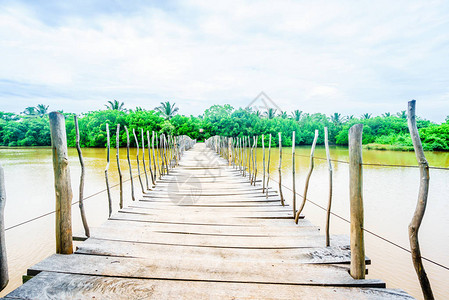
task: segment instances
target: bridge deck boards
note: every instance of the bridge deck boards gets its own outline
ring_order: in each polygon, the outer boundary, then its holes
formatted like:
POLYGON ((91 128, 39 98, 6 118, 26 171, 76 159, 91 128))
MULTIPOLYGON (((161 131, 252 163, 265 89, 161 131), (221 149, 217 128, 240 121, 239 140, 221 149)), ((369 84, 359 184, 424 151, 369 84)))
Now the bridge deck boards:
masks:
POLYGON ((28 275, 35 276, 4 299, 63 299, 67 298, 124 299, 157 299, 180 298, 188 299, 219 298, 230 299, 241 298, 288 299, 295 298, 348 299, 412 299, 402 290, 386 289, 383 281, 375 279, 355 280, 348 274, 348 264, 350 260, 349 241, 346 236, 332 236, 332 247, 325 247, 325 240, 318 228, 305 219, 299 220, 299 225, 294 224, 290 207, 281 206, 276 192, 271 188, 267 199, 261 190, 260 184, 253 186, 202 144, 196 144, 192 150, 186 152, 179 166, 175 169, 141 199, 112 215, 110 219, 100 226, 91 230, 91 237, 81 244, 73 255, 53 255, 28 269, 28 275))

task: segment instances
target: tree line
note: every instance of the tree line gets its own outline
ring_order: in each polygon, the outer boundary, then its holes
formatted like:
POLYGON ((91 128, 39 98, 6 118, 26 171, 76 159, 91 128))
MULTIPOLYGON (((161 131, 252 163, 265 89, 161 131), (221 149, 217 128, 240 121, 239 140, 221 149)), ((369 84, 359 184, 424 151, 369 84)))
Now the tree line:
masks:
MULTIPOLYGON (((324 127, 328 127, 330 144, 347 145, 349 128, 356 123, 364 123, 363 136, 363 144, 371 149, 412 150, 413 146, 408 132, 406 111, 394 114, 388 113, 374 117, 369 112, 359 117, 346 116, 336 113, 330 116, 320 113, 311 114, 296 110, 290 113, 277 111, 270 108, 265 113, 249 108, 240 108, 236 109, 229 105, 213 105, 198 116, 186 116, 178 114, 178 109, 174 103, 162 102, 160 106, 150 110, 139 107, 129 110, 124 107, 124 103, 114 100, 108 102, 103 110, 90 111, 79 116, 79 122, 82 147, 104 147, 106 143, 106 123, 110 123, 111 135, 115 139, 115 128, 117 124, 130 129, 154 131, 174 135, 186 135, 201 141, 215 135, 238 137, 273 134, 272 145, 277 146, 278 142, 277 135, 281 132, 283 146, 291 146, 292 131, 296 132, 295 145, 311 145, 316 129, 323 133, 324 127)), ((49 146, 51 142, 48 118, 48 106, 41 104, 35 107, 27 107, 22 114, 0 112, 0 146, 49 146)), ((449 115, 445 123, 438 124, 419 118, 417 122, 425 150, 436 150, 449 151, 449 115)), ((61 112, 65 115, 69 146, 75 146, 74 114, 61 112)), ((121 147, 126 145, 126 133, 122 131, 119 139, 121 147)), ((324 143, 324 134, 319 135, 318 144, 324 143)), ((133 137, 130 144, 135 146, 133 137)))

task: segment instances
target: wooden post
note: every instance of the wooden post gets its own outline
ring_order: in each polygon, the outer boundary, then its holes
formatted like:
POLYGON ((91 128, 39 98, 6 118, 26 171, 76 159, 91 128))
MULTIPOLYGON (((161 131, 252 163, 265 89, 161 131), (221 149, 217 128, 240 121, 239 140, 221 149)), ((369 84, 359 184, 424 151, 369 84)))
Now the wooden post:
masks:
POLYGON ((109 125, 110 124, 106 123, 107 144, 107 163, 104 173, 105 171, 105 178, 107 193, 108 199, 109 217, 111 216, 112 212, 112 201, 111 196, 109 183, 108 178, 108 171, 110 163, 110 142, 109 125))
POLYGON ((262 193, 265 193, 265 171, 266 173, 265 164, 265 155, 264 134, 262 134, 262 144, 263 160, 262 158, 263 166, 263 170, 262 183, 263 181, 262 188, 262 193))
POLYGON ((254 155, 254 159, 253 164, 254 162, 254 166, 253 171, 254 169, 253 183, 254 187, 256 185, 257 175, 257 148, 258 136, 255 136, 254 139, 254 149, 253 153, 254 155))
POLYGON ((350 227, 351 231, 350 236, 350 245, 351 255, 350 274, 355 279, 365 279, 365 261, 364 238, 363 226, 364 222, 363 199, 362 154, 362 136, 363 124, 356 124, 349 129, 349 165, 350 187, 350 227))
POLYGON ((414 214, 408 228, 412 259, 421 287, 424 299, 434 299, 434 298, 431 286, 423 265, 421 255, 418 235, 421 223, 425 213, 428 195, 430 175, 429 172, 429 166, 426 158, 423 149, 416 123, 415 110, 416 100, 408 101, 408 125, 420 171, 420 180, 418 200, 414 214))
POLYGON ((156 150, 157 148, 156 159, 157 167, 159 171, 159 178, 160 180, 162 175, 161 168, 159 162, 159 158, 160 150, 159 141, 157 133, 156 134, 155 138, 156 142, 156 150))
POLYGON ((268 193, 270 177, 270 168, 271 150, 271 140, 272 136, 270 132, 269 139, 269 144, 268 155, 267 170, 267 174, 266 191, 266 198, 268 198, 268 193))
POLYGON ((145 149, 144 136, 144 132, 143 128, 141 128, 141 132, 142 146, 142 162, 144 170, 146 186, 147 190, 151 189, 149 187, 149 185, 148 176, 146 167, 145 158, 145 149))
POLYGON ((64 116, 58 112, 51 112, 49 116, 53 162, 54 175, 55 181, 56 207, 55 212, 56 210, 56 254, 73 254, 72 235, 71 210, 72 193, 70 175, 70 171, 68 163, 67 142, 65 123, 64 116))
POLYGON ((232 138, 228 138, 228 166, 231 166, 232 164, 233 155, 232 154, 232 138))
POLYGON ((123 178, 120 166, 119 150, 120 146, 120 124, 117 124, 116 137, 116 156, 118 172, 119 176, 120 194, 119 206, 121 210, 123 207, 123 178))
POLYGON ((153 186, 155 185, 154 176, 152 168, 152 157, 151 148, 150 135, 148 129, 147 131, 147 137, 148 155, 148 162, 150 174, 151 179, 152 183, 152 187, 153 186))
POLYGON ((250 137, 248 137, 249 156, 248 167, 248 174, 250 183, 252 184, 252 162, 253 154, 252 156, 253 151, 253 147, 251 145, 250 137))
POLYGON ((326 247, 330 247, 330 218, 332 199, 333 186, 332 175, 333 174, 332 165, 330 157, 330 153, 328 139, 328 128, 324 126, 325 138, 325 145, 327 161, 328 165, 329 175, 329 196, 327 209, 326 218, 326 226, 325 230, 326 240, 326 247))
POLYGON ((131 192, 132 200, 135 201, 134 187, 133 184, 133 177, 131 164, 130 157, 130 143, 129 134, 127 126, 124 126, 127 138, 127 157, 129 169, 130 174, 131 188, 131 192))
POLYGON ((311 149, 310 160, 309 171, 306 178, 304 191, 303 196, 303 200, 299 209, 296 214, 295 218, 295 222, 297 225, 299 218, 300 214, 304 208, 305 204, 307 200, 307 196, 310 179, 311 176, 313 171, 314 165, 314 151, 316 146, 318 135, 318 130, 315 130, 315 134, 311 149))
POLYGON ((155 133, 156 132, 152 131, 152 152, 153 160, 154 176, 154 184, 155 184, 157 177, 157 167, 156 162, 155 145, 155 133))
POLYGON ((9 281, 7 258, 5 236, 4 213, 6 201, 6 192, 4 175, 4 171, 2 166, 0 164, 0 291, 4 289, 7 285, 9 281))
POLYGON ((143 194, 145 194, 145 191, 143 183, 141 176, 140 170, 139 155, 139 142, 137 136, 135 132, 135 130, 133 127, 133 135, 136 143, 137 149, 136 157, 137 165, 138 176, 141 188, 143 194))
POLYGON ((166 173, 167 174, 169 174, 169 171, 167 157, 167 142, 165 134, 164 134, 160 137, 164 138, 162 139, 163 143, 162 141, 163 149, 163 154, 164 154, 163 158, 165 163, 166 173))
POLYGON ((282 143, 281 132, 278 133, 279 139, 279 165, 278 169, 279 173, 279 188, 280 200, 283 207, 285 205, 282 190, 282 178, 281 174, 282 160, 282 143))
POLYGON ((81 169, 80 179, 79 192, 79 205, 80 213, 85 233, 86 237, 90 237, 90 233, 85 213, 84 206, 84 188, 85 168, 83 158, 80 145, 80 137, 78 119, 76 115, 75 114, 74 119, 76 134, 76 146, 80 163, 81 169))
MULTIPOLYGON (((292 203, 293 215, 295 218, 296 210, 296 184, 295 175, 296 171, 295 158, 295 131, 293 131, 292 134, 292 203)), ((297 219, 295 219, 295 222, 298 223, 297 219)))

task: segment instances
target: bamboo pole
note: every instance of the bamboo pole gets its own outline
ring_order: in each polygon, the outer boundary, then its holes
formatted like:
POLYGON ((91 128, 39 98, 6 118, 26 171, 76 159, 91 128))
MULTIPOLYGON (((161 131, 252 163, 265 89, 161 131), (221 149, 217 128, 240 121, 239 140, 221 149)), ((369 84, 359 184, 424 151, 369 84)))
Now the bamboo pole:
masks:
POLYGON ((306 178, 303 196, 303 200, 299 209, 296 214, 295 218, 295 222, 297 225, 299 218, 300 214, 304 208, 305 205, 307 200, 307 196, 310 179, 314 168, 314 153, 318 137, 318 130, 315 130, 315 134, 311 149, 310 158, 309 170, 306 178))
POLYGON ((127 159, 129 168, 131 187, 131 192, 132 200, 135 201, 135 197, 133 181, 133 177, 131 164, 130 157, 130 143, 129 134, 127 126, 124 126, 127 138, 127 159))
MULTIPOLYGON (((295 218, 296 210, 296 181, 295 176, 296 172, 295 155, 295 131, 293 131, 292 134, 292 203, 293 215, 295 218)), ((297 224, 298 222, 297 217, 296 216, 295 221, 297 224)))
POLYGON ((365 261, 364 238, 363 226, 364 222, 363 199, 363 188, 362 165, 362 136, 363 124, 356 124, 349 129, 349 164, 350 186, 350 227, 351 231, 350 238, 351 262, 350 267, 350 274, 355 279, 365 279, 365 261))
POLYGON ((119 206, 121 210, 123 207, 123 178, 120 165, 119 151, 120 145, 120 124, 117 124, 116 137, 116 154, 117 166, 119 177, 120 193, 120 197, 119 206))
POLYGON ((109 125, 110 124, 106 123, 106 127, 107 143, 107 163, 104 173, 105 171, 105 178, 107 193, 108 199, 109 217, 111 216, 112 212, 112 202, 110 189, 108 177, 108 173, 110 162, 110 142, 109 125))
POLYGON ((5 235, 4 214, 6 201, 6 196, 5 179, 3 167, 0 164, 0 291, 4 289, 7 285, 9 281, 8 269, 7 258, 6 246, 5 235))
POLYGON ((157 178, 157 167, 156 162, 155 145, 155 133, 156 132, 152 131, 152 150, 153 162, 154 174, 154 178, 153 182, 155 183, 157 178))
POLYGON ((279 173, 279 188, 280 200, 283 207, 285 205, 282 190, 282 178, 281 173, 282 169, 282 143, 281 132, 278 133, 279 139, 279 165, 278 169, 279 173))
POLYGON ((270 132, 269 139, 269 145, 268 154, 267 171, 267 175, 266 192, 266 198, 268 198, 268 193, 270 177, 270 168, 271 150, 271 140, 272 136, 270 132))
POLYGON ((151 148, 150 135, 148 129, 147 131, 147 137, 148 155, 148 162, 150 174, 152 185, 153 187, 155 184, 153 171, 152 164, 152 157, 151 148))
POLYGON ((156 142, 156 150, 157 148, 156 159, 157 166, 159 173, 159 178, 160 180, 162 176, 161 167, 159 163, 159 156, 160 152, 159 141, 157 133, 156 134, 155 138, 156 142))
POLYGON ((133 135, 136 143, 137 149, 136 157, 137 165, 138 176, 141 188, 143 194, 145 194, 145 191, 143 183, 141 176, 140 170, 139 155, 139 142, 137 136, 135 132, 135 130, 133 127, 133 135))
POLYGON ((249 156, 248 167, 248 174, 250 183, 252 184, 252 162, 253 154, 252 156, 253 149, 251 145, 250 137, 248 137, 249 156))
POLYGON ((328 128, 324 126, 325 138, 325 142, 326 156, 328 165, 329 177, 329 196, 327 209, 326 216, 326 225, 325 229, 326 241, 326 247, 330 247, 330 217, 332 200, 333 184, 333 178, 332 173, 333 175, 332 165, 330 157, 330 154, 328 138, 328 128))
POLYGON ((254 162, 253 160, 254 166, 253 164, 254 168, 253 184, 254 186, 256 185, 257 175, 257 148, 258 136, 254 137, 254 146, 253 144, 254 150, 253 152, 254 156, 254 162))
POLYGON ((265 137, 263 133, 262 136, 262 144, 263 160, 262 158, 263 164, 263 174, 262 183, 263 181, 262 188, 262 193, 265 193, 265 175, 266 171, 265 166, 265 147, 264 142, 265 144, 265 137))
POLYGON ((85 167, 83 158, 80 145, 80 137, 78 119, 76 115, 75 114, 74 119, 76 135, 76 146, 80 163, 81 169, 80 179, 79 192, 79 206, 82 222, 86 237, 90 237, 90 232, 87 221, 84 208, 84 185, 85 171, 85 167))
POLYGON ((422 262, 421 254, 418 236, 421 223, 425 213, 427 202, 430 177, 428 163, 424 153, 416 122, 415 110, 416 100, 408 101, 408 125, 420 171, 420 180, 418 200, 416 208, 412 219, 409 225, 408 230, 413 264, 419 280, 424 298, 425 299, 434 299, 433 292, 422 262))
POLYGON ((165 134, 162 135, 163 141, 163 152, 164 156, 163 156, 165 164, 166 172, 166 174, 169 174, 169 169, 167 157, 167 142, 165 134))
POLYGON ((56 220, 56 254, 73 254, 71 214, 72 194, 69 164, 67 149, 67 140, 64 116, 58 112, 51 112, 49 116, 53 162, 56 202, 56 220))
POLYGON ((141 132, 142 146, 142 162, 144 170, 146 186, 147 190, 149 190, 149 182, 148 177, 145 160, 145 147, 144 136, 144 132, 143 128, 141 128, 141 132))

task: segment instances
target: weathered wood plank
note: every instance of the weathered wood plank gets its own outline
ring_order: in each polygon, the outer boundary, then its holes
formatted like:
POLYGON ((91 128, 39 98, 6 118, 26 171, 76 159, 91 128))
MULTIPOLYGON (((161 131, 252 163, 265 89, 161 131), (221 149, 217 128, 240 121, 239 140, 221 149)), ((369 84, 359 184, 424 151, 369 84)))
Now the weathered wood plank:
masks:
POLYGON ((92 255, 63 255, 55 254, 28 269, 28 275, 35 275, 43 271, 69 273, 73 274, 131 278, 152 279, 198 280, 205 281, 236 282, 287 284, 330 286, 373 287, 385 287, 385 283, 380 280, 373 279, 355 280, 349 275, 347 267, 340 266, 319 264, 315 265, 284 262, 260 262, 226 261, 222 259, 207 260, 201 259, 186 259, 181 256, 163 260, 149 257, 144 259, 136 258, 100 256, 92 255))
POLYGON ((414 299, 403 291, 394 289, 347 287, 329 287, 271 284, 226 283, 221 282, 187 281, 103 277, 84 275, 77 275, 58 273, 42 272, 23 286, 8 295, 5 299, 159 299, 237 299, 317 299, 361 299, 369 300, 388 299, 414 299))

